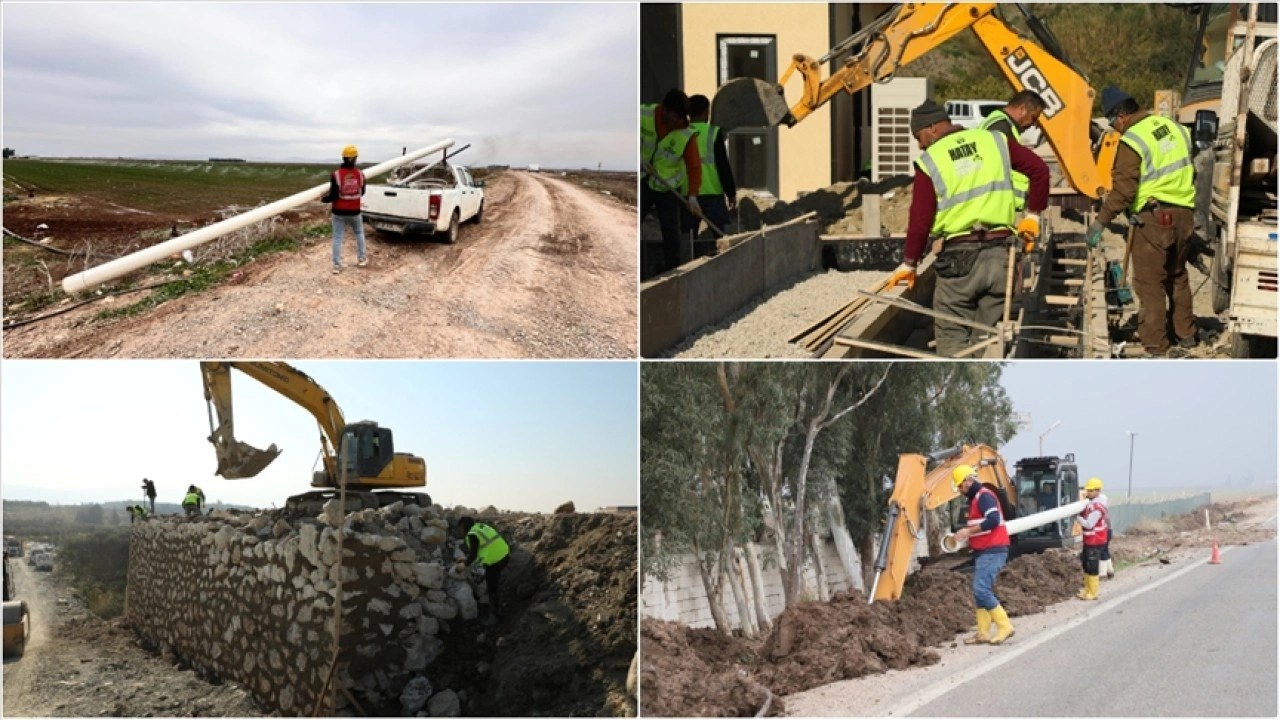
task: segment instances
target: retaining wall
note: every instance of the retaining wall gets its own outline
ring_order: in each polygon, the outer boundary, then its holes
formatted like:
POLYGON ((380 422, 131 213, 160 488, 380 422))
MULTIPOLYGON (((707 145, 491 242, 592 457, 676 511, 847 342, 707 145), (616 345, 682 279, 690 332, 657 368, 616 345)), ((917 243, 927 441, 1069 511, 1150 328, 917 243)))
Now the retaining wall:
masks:
POLYGON ((715 256, 699 258, 677 269, 641 285, 641 355, 651 357, 676 344, 699 329, 723 320, 768 290, 801 273, 812 271, 821 266, 816 224, 803 223, 764 231, 734 245, 715 256))
MULTIPOLYGON (((203 675, 242 683, 266 709, 285 715, 309 715, 332 661, 338 554, 335 509, 320 517, 289 518, 283 511, 246 516, 219 510, 201 519, 153 518, 133 526, 125 616, 143 640, 184 660, 203 675)), ((474 583, 470 574, 456 575, 451 563, 459 551, 448 535, 449 523, 439 509, 397 504, 378 510, 365 510, 347 515, 344 532, 342 657, 335 680, 353 693, 366 713, 411 715, 429 708, 431 714, 459 714, 459 702, 451 690, 432 686, 433 662, 444 650, 443 632, 451 620, 477 617, 477 592, 483 594, 483 582, 474 583)))

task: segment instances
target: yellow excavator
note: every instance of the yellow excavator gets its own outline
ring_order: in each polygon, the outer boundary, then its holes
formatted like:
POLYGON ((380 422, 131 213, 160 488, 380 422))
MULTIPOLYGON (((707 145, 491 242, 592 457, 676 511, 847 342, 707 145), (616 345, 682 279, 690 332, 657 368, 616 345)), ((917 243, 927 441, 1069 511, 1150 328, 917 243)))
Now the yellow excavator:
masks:
MULTIPOLYGON (((979 481, 995 492, 1006 520, 1054 509, 1078 499, 1077 474, 1073 455, 1062 458, 1030 458, 1019 461, 1017 478, 1011 478, 1000 455, 990 446, 961 444, 932 454, 901 454, 877 554, 872 565, 876 573, 868 596, 871 601, 900 599, 918 539, 925 537, 928 512, 945 505, 960 496, 952 483, 952 472, 958 465, 969 465, 977 470, 979 481)), ((1073 542, 1071 524, 1067 521, 1049 524, 1042 531, 1012 536, 1014 552, 1035 552, 1054 547, 1063 547, 1073 542)), ((967 504, 958 502, 949 520, 954 527, 964 526, 967 516, 967 504)))
POLYGON ((1093 125, 1091 115, 1095 93, 1084 74, 1072 66, 1048 28, 1021 3, 1015 3, 1043 47, 1021 36, 997 14, 997 3, 907 3, 893 6, 870 25, 836 45, 820 58, 797 53, 776 86, 755 78, 735 78, 719 88, 713 100, 711 120, 725 132, 741 127, 794 126, 841 92, 854 94, 875 82, 887 80, 903 67, 965 30, 970 28, 1015 91, 1033 90, 1047 103, 1038 125, 1058 157, 1064 178, 1078 192, 1090 198, 1101 198, 1111 186, 1110 172, 1120 135, 1093 125), (804 85, 800 99, 789 107, 784 94, 787 81, 798 72, 804 85), (844 58, 839 68, 823 78, 823 65, 844 58))
POLYGON ((322 469, 314 472, 311 485, 319 490, 289 498, 286 507, 310 514, 317 511, 346 483, 348 509, 375 508, 398 501, 430 506, 431 498, 424 493, 402 492, 372 492, 376 490, 408 490, 426 486, 426 463, 421 457, 394 451, 392 430, 371 421, 347 423, 339 406, 326 390, 306 374, 284 362, 247 362, 201 362, 201 367, 211 432, 208 439, 214 446, 217 459, 216 474, 226 479, 252 478, 262 472, 281 452, 274 444, 264 451, 237 440, 234 435, 231 370, 237 370, 306 409, 317 421, 320 431, 322 469))

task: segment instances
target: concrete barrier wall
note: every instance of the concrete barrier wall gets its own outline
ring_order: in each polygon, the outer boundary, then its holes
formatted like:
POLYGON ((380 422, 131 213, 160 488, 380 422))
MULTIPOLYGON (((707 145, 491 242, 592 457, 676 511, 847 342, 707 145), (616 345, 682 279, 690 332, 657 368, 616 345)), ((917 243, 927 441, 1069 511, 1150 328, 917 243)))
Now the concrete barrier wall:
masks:
MULTIPOLYGON (((132 528, 125 616, 141 636, 167 656, 175 655, 204 675, 242 683, 266 709, 285 715, 307 715, 322 686, 332 659, 338 549, 334 522, 309 517, 289 520, 283 513, 240 515, 219 511, 198 520, 155 517, 132 528)), ((455 576, 450 564, 456 551, 447 540, 448 523, 437 509, 397 504, 380 510, 365 510, 347 515, 342 567, 344 604, 343 651, 335 681, 355 694, 366 712, 402 714, 402 694, 420 695, 420 709, 430 699, 435 714, 457 714, 458 701, 447 688, 433 688, 427 676, 429 665, 443 652, 442 625, 457 617, 474 618, 478 607, 470 576, 455 576)))
POLYGON ((700 258, 641 286, 641 355, 651 358, 704 327, 721 321, 770 289, 799 274, 817 269, 820 261, 817 227, 810 222, 770 230, 743 241, 713 257, 700 258))
MULTIPOLYGON (((645 578, 641 600, 641 616, 674 621, 696 628, 714 626, 705 590, 697 568, 696 558, 690 553, 671 572, 670 579, 665 582, 652 577, 645 578)), ((777 554, 775 546, 755 545, 761 565, 765 606, 771 618, 779 616, 786 607, 781 576, 778 570, 777 554)), ((833 543, 828 539, 822 546, 823 565, 826 572, 823 579, 831 595, 849 589, 851 583, 841 564, 833 543)), ((727 583, 722 589, 722 602, 731 625, 735 628, 739 627, 737 608, 727 583)), ((803 578, 806 594, 814 600, 818 597, 816 571, 811 562, 804 567, 803 578)), ((751 593, 748 571, 744 559, 738 560, 746 592, 751 593)), ((861 589, 862 585, 860 577, 851 584, 861 589)), ((752 606, 749 594, 748 605, 752 606)))

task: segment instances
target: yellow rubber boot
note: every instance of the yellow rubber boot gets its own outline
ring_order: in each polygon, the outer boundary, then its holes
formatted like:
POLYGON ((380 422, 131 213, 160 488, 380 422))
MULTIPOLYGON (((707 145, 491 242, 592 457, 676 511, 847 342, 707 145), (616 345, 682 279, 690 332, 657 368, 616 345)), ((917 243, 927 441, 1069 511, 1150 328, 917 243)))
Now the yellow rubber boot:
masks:
POLYGON ((989 612, 995 624, 996 632, 990 641, 991 645, 1000 645, 1006 640, 1014 635, 1015 630, 1009 619, 1007 614, 1003 607, 999 605, 989 612))
POLYGON ((984 644, 990 642, 990 632, 992 624, 992 619, 989 611, 982 608, 977 608, 976 613, 977 630, 974 635, 964 640, 965 644, 973 645, 978 644, 984 644))
POLYGON ((1077 593, 1077 598, 1083 600, 1090 600, 1090 575, 1083 575, 1083 582, 1081 591, 1077 593))
POLYGON ((1100 581, 1100 576, 1098 575, 1086 576, 1086 581, 1088 588, 1088 600, 1096 600, 1098 596, 1100 581))

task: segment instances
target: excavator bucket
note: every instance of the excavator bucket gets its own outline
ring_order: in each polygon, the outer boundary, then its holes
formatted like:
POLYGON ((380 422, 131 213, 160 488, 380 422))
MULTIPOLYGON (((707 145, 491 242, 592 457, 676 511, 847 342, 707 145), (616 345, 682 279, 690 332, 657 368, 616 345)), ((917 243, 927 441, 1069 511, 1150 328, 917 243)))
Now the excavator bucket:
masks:
POLYGON ((267 450, 260 450, 240 441, 235 441, 232 449, 224 454, 219 455, 217 474, 226 479, 242 479, 254 477, 264 470, 281 452, 273 443, 267 450))
POLYGON ((771 128, 782 123, 793 124, 789 107, 779 87, 759 79, 743 77, 731 80, 718 89, 712 103, 710 122, 719 126, 724 134, 739 128, 771 128))

